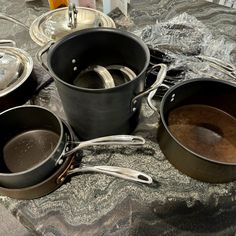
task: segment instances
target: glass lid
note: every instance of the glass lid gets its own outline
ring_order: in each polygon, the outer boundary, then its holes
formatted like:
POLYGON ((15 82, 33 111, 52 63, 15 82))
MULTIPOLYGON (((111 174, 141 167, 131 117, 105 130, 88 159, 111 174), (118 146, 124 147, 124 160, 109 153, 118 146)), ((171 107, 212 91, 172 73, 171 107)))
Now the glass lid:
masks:
POLYGON ((35 20, 32 24, 30 28, 30 34, 32 38, 35 42, 41 46, 45 45, 48 41, 53 40, 57 40, 70 33, 76 31, 86 28, 99 27, 108 27, 115 28, 115 24, 113 20, 108 16, 101 12, 90 8, 81 7, 77 7, 69 5, 69 7, 61 8, 48 12, 44 14, 35 20))

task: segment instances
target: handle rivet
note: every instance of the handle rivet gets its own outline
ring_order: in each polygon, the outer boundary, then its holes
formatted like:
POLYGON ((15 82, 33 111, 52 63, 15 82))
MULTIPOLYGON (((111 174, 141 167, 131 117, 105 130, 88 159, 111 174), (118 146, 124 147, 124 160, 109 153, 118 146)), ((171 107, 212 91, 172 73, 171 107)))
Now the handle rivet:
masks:
POLYGON ((61 158, 58 162, 59 166, 60 165, 64 162, 63 161, 61 158))
POLYGON ((64 182, 65 181, 65 177, 61 177, 63 178, 60 178, 60 182, 64 182))
POLYGON ((138 109, 135 107, 133 107, 132 110, 134 112, 138 109))

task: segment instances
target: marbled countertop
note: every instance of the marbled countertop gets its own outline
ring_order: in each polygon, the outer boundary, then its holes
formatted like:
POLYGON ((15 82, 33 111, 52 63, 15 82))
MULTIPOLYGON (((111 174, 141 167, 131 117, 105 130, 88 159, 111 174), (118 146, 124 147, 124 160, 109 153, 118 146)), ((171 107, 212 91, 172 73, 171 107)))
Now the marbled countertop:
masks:
MULTIPOLYGON (((198 181, 184 175, 174 168, 163 155, 156 140, 156 133, 159 119, 158 114, 151 111, 144 100, 140 123, 134 133, 146 137, 146 143, 143 148, 136 148, 98 149, 93 156, 88 155, 83 161, 91 164, 125 166, 148 173, 156 180, 156 184, 151 186, 143 185, 101 174, 84 174, 73 176, 71 180, 49 195, 33 200, 16 200, 0 195, 0 202, 25 226, 35 235, 87 235, 127 235, 131 236, 146 235, 236 235, 236 182, 225 184, 209 184, 198 181)), ((148 24, 165 21, 179 14, 185 12, 196 17, 211 29, 215 29, 230 40, 236 41, 236 10, 217 5, 204 1, 191 0, 187 1, 181 0, 152 0, 148 1, 134 0, 131 4, 128 17, 123 16, 118 12, 113 12, 112 16, 119 27, 129 30, 137 30, 148 24)), ((28 25, 37 17, 48 10, 48 5, 46 1, 37 0, 26 3, 22 0, 15 1, 11 0, 0 0, 1 12, 11 15, 28 25)), ((1 20, 0 28, 1 38, 15 39, 17 46, 26 50, 34 57, 36 51, 38 47, 23 28, 1 20)), ((62 117, 64 116, 54 84, 41 92, 40 96, 30 102, 47 107, 62 117)), ((39 81, 49 78, 35 61, 35 70, 39 81)))

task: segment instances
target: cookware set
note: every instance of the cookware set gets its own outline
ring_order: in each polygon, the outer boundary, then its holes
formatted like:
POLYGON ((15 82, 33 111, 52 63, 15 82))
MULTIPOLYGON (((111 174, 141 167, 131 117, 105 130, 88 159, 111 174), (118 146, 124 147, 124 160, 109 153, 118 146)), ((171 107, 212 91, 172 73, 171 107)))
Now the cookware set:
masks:
MULTIPOLYGON (((139 117, 141 112, 142 98, 147 96, 147 103, 156 112, 160 112, 160 120, 157 132, 157 140, 163 153, 174 166, 185 174, 202 181, 218 183, 236 180, 236 106, 234 105, 236 85, 231 83, 216 79, 202 78, 178 82, 173 84, 173 80, 169 79, 171 73, 175 73, 177 79, 181 71, 167 72, 168 61, 164 63, 153 63, 153 55, 149 57, 152 50, 139 38, 133 34, 119 29, 115 29, 115 24, 109 17, 95 10, 84 8, 76 8, 71 6, 46 13, 33 22, 29 31, 32 39, 42 47, 37 53, 36 58, 45 70, 54 80, 68 121, 63 120, 52 112, 42 107, 30 105, 18 106, 17 99, 12 103, 6 101, 13 94, 28 90, 29 82, 31 86, 33 81, 33 63, 31 57, 25 52, 12 46, 0 46, 1 75, 0 94, 0 151, 0 193, 4 195, 19 199, 30 199, 43 196, 53 191, 66 181, 72 174, 87 172, 97 172, 111 175, 140 183, 152 184, 152 178, 145 173, 127 168, 112 166, 83 166, 81 152, 88 147, 102 145, 114 145, 141 146, 145 144, 145 140, 141 137, 131 135, 139 123, 139 117), (155 96, 161 99, 160 109, 156 108, 152 101, 155 96)), ((158 59, 155 54, 154 61, 158 59)), ((26 97, 24 102, 30 98, 26 97)))

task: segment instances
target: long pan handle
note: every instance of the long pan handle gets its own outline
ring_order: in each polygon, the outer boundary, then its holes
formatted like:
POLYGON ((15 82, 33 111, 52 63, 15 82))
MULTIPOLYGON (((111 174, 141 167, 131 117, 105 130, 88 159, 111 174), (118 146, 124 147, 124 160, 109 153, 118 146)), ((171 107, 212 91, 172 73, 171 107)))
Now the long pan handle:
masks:
POLYGON ((127 180, 133 181, 141 183, 150 184, 153 182, 152 178, 148 175, 142 172, 138 171, 128 168, 112 166, 82 166, 68 171, 67 174, 68 175, 76 173, 91 172, 101 173, 110 175, 116 177, 121 178, 127 180))
POLYGON ((78 144, 77 146, 63 154, 64 158, 66 156, 69 156, 79 150, 83 149, 87 147, 95 146, 110 145, 122 145, 139 146, 145 144, 145 139, 139 136, 125 135, 112 135, 114 136, 110 136, 102 137, 86 141, 80 142, 69 142, 73 144, 78 144))

